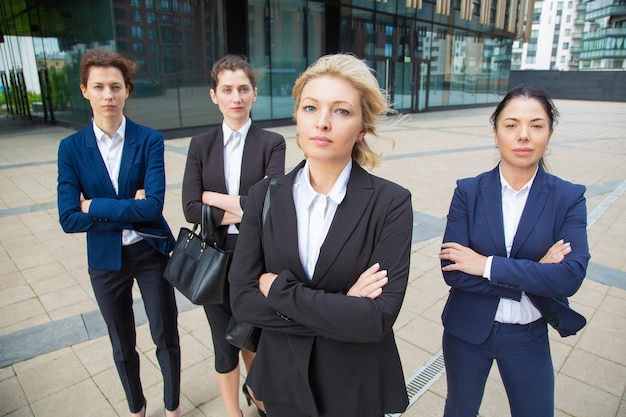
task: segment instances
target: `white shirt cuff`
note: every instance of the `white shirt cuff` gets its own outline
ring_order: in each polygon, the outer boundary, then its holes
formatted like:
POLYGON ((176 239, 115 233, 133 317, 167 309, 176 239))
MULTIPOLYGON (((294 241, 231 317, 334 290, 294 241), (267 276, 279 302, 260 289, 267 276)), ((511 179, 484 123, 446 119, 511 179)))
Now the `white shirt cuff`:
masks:
POLYGON ((487 260, 483 274, 483 277, 489 279, 490 281, 491 277, 491 268, 492 264, 493 256, 489 256, 487 259, 487 260))

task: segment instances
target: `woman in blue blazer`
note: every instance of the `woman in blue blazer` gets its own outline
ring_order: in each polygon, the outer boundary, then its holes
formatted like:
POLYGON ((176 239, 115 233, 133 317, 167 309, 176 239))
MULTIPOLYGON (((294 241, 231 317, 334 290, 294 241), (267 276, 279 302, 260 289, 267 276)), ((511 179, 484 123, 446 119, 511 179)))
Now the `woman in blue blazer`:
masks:
MULTIPOLYGON (((244 56, 228 55, 215 62, 211 72, 212 84, 210 95, 224 117, 222 125, 193 137, 190 142, 183 181, 182 194, 183 209, 187 221, 197 224, 201 222, 202 205, 210 205, 213 222, 217 227, 217 241, 222 247, 231 251, 235 248, 239 231, 238 227, 250 187, 265 177, 275 177, 284 175, 286 146, 284 138, 279 134, 261 129, 253 123, 250 117, 252 106, 257 97, 256 76, 253 68, 244 56)), ((239 405, 239 392, 240 376, 239 355, 240 349, 228 343, 225 337, 228 324, 232 315, 228 292, 224 303, 219 305, 205 305, 204 309, 211 328, 215 357, 215 367, 218 382, 228 417, 239 417, 241 413, 239 405)), ((250 406, 254 400, 259 415, 265 415, 262 403, 256 401, 253 394, 244 383, 242 390, 250 406)), ((247 369, 254 358, 254 353, 242 349, 241 355, 247 369)))
POLYGON ((585 319, 568 306, 567 298, 580 288, 590 258, 586 232, 585 187, 567 182, 546 172, 543 159, 559 113, 545 91, 531 87, 520 87, 508 92, 491 117, 496 146, 502 159, 496 168, 473 178, 459 180, 452 200, 440 254, 444 279, 452 287, 442 316, 444 327, 443 346, 448 389, 444 416, 474 416, 478 414, 486 381, 493 361, 497 362, 507 395, 513 417, 553 416, 554 410, 554 378, 546 324, 552 325, 563 336, 573 335, 585 325, 585 319))
POLYGON ((175 240, 162 214, 165 192, 164 151, 163 135, 156 131, 136 124, 123 115, 125 101, 135 88, 131 78, 135 64, 116 53, 92 50, 83 55, 80 65, 80 87, 83 95, 90 103, 93 113, 93 123, 61 141, 58 152, 58 208, 61 226, 66 233, 86 233, 89 272, 94 293, 108 330, 112 345, 114 359, 132 415, 143 417, 146 413, 146 400, 143 394, 139 371, 139 356, 135 350, 136 339, 132 292, 133 283, 136 278, 143 299, 163 377, 165 413, 168 417, 180 416, 180 353, 176 305, 173 287, 161 277, 175 240))
POLYGON ((246 380, 265 405, 270 417, 381 417, 386 413, 405 411, 408 401, 402 369, 392 327, 400 311, 408 279, 413 216, 409 191, 393 183, 369 174, 361 166, 374 167, 379 159, 365 141, 365 135, 375 135, 377 117, 386 114, 387 103, 366 63, 351 55, 338 54, 322 57, 299 77, 293 89, 298 144, 308 158, 270 188, 270 207, 264 222, 262 212, 269 179, 251 188, 229 277, 231 284, 231 302, 235 316, 262 328, 257 354, 246 380))

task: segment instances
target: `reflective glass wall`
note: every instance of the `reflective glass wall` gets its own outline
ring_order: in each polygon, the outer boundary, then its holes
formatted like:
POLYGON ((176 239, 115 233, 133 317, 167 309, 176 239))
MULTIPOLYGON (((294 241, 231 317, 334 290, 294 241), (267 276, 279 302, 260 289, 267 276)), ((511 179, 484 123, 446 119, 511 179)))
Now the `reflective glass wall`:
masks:
POLYGON ((117 50, 138 62, 136 93, 127 101, 126 113, 135 121, 174 135, 182 131, 193 132, 221 122, 221 115, 209 97, 211 65, 227 52, 247 53, 254 67, 260 72, 258 100, 252 110, 255 121, 290 120, 293 112, 291 90, 298 75, 321 55, 334 52, 351 52, 366 60, 375 71, 381 86, 389 92, 393 107, 404 112, 417 112, 440 108, 496 103, 507 91, 513 34, 494 29, 493 17, 484 24, 479 23, 480 0, 471 1, 471 11, 461 20, 459 8, 463 0, 450 0, 450 14, 436 13, 436 1, 422 0, 420 7, 407 7, 407 1, 339 0, 333 1, 281 0, 113 0, 100 2, 47 0, 26 12, 14 11, 13 28, 1 28, 8 36, 15 32, 28 32, 29 54, 36 56, 36 65, 26 65, 29 59, 14 58, 14 67, 30 67, 21 78, 39 80, 39 96, 31 98, 33 112, 44 114, 52 108, 55 120, 80 125, 88 122, 91 112, 78 87, 78 62, 83 52, 90 48, 117 50), (232 13, 233 4, 244 6, 232 13), (233 44, 232 33, 241 37, 233 44))

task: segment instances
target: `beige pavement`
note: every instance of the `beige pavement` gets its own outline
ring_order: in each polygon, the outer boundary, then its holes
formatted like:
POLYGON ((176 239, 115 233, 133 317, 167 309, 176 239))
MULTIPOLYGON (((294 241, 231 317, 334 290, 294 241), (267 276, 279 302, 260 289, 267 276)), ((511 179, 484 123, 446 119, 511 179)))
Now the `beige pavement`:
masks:
MULTIPOLYGON (((84 235, 65 235, 58 224, 56 205, 56 153, 59 141, 73 131, 68 129, 9 120, 0 120, 0 416, 72 417, 129 415, 111 356, 111 348, 101 323, 87 273, 84 235)), ((552 172, 562 178, 587 185, 588 229, 592 258, 587 278, 579 292, 571 299, 573 306, 588 318, 588 325, 576 336, 561 339, 555 331, 550 331, 556 378, 556 416, 597 417, 626 415, 626 193, 626 103, 555 101, 562 115, 551 142, 548 159, 552 172)), ((442 327, 440 317, 448 289, 440 275, 437 252, 456 178, 472 176, 493 167, 497 159, 488 119, 493 107, 412 114, 410 119, 387 125, 381 133, 395 137, 395 146, 382 139, 374 144, 387 158, 373 173, 401 184, 411 191, 415 218, 410 281, 402 311, 395 328, 406 377, 410 383, 413 403, 402 416, 441 416, 446 392, 445 375, 436 365, 441 346, 442 327), (435 373, 419 372, 425 367, 435 373)), ((179 316, 183 362, 181 406, 185 417, 224 416, 213 368, 213 356, 209 328, 202 310, 181 299, 179 316)), ((181 183, 189 138, 166 140, 167 193, 165 215, 175 233, 185 223, 181 208, 181 183)), ((147 325, 141 317, 141 301, 136 291, 138 312, 138 342, 149 417, 163 416, 160 375, 147 325)), ((489 378, 480 416, 510 416, 496 366, 489 378)), ((295 143, 294 126, 269 129, 283 134, 287 141, 287 168, 291 168, 303 158, 295 143)), ((240 399, 246 417, 257 415, 240 399)))

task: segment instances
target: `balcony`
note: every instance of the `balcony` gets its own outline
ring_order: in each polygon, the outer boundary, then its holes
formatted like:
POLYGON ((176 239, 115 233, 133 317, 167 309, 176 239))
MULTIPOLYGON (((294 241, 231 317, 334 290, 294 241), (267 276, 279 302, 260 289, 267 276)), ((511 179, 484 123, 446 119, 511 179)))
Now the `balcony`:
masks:
POLYGON ((596 49, 598 50, 586 51, 582 51, 579 55, 579 60, 584 60, 603 59, 607 58, 616 59, 626 59, 626 50, 622 49, 621 50, 611 49, 596 49))
POLYGON ((611 16, 619 16, 626 15, 626 5, 612 5, 610 6, 601 8, 593 10, 587 10, 585 16, 585 20, 589 21, 593 21, 602 17, 611 16))
POLYGON ((610 37, 626 37, 626 27, 622 28, 607 28, 601 29, 591 32, 584 33, 582 37, 583 41, 591 40, 596 39, 602 39, 610 37))

